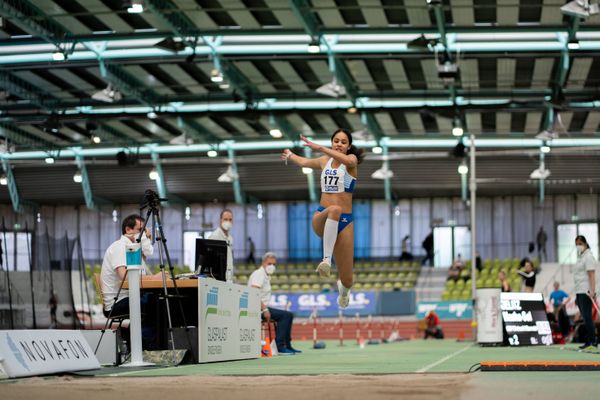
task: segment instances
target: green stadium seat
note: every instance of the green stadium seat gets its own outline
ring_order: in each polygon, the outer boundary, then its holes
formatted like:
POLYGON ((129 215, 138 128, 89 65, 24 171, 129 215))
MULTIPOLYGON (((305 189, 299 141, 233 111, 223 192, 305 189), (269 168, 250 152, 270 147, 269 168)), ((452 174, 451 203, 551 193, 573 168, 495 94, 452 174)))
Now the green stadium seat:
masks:
POLYGON ((448 301, 450 298, 450 292, 448 291, 444 291, 441 296, 441 300, 444 301, 448 301))

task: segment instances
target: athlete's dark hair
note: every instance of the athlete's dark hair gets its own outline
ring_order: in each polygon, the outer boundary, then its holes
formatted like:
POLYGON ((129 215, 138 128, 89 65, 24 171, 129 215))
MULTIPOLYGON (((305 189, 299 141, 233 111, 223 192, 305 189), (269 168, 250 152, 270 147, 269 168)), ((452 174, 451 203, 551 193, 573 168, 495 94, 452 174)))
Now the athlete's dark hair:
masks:
POLYGON ((335 135, 341 132, 343 133, 347 136, 350 146, 347 152, 347 154, 353 154, 357 157, 358 163, 359 164, 363 161, 364 157, 365 157, 363 149, 359 149, 355 146, 352 143, 352 137, 350 133, 346 130, 340 128, 335 131, 331 137, 332 142, 335 136, 335 135))

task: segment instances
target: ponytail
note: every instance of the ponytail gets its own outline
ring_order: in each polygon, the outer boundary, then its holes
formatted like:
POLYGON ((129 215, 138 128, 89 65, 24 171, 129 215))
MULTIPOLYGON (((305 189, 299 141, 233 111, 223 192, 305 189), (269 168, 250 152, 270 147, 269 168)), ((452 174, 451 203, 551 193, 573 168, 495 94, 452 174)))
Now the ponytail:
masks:
POLYGON ((359 164, 362 162, 365 156, 364 151, 364 149, 360 149, 353 145, 351 145, 347 153, 348 155, 353 154, 357 157, 358 163, 359 164))

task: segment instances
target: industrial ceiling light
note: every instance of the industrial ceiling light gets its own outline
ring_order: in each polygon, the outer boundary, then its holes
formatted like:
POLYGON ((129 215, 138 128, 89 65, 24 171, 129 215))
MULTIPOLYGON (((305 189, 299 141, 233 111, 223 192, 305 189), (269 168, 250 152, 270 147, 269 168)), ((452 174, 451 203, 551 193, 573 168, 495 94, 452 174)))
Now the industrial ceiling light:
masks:
POLYGON ((469 169, 467 165, 465 160, 464 159, 458 167, 458 173, 461 175, 465 175, 468 173, 469 169))
POLYGON ((536 135, 536 138, 545 141, 549 141, 558 138, 559 135, 558 132, 553 129, 547 129, 542 131, 536 135))
POLYGON ((310 43, 307 48, 308 53, 312 54, 316 54, 320 53, 321 49, 320 48, 320 44, 316 41, 314 41, 310 43))
POLYGON ((570 40, 569 41, 567 46, 569 50, 576 50, 580 49, 580 45, 578 40, 574 38, 570 40))
POLYGON ((598 4, 590 4, 590 0, 573 0, 564 5, 560 9, 561 13, 565 15, 571 16, 584 19, 592 15, 598 14, 599 10, 598 4))
POLYGON ((2 174, 1 176, 0 174, 0 185, 6 186, 8 183, 8 182, 6 174, 2 174))
POLYGON ((445 51, 437 58, 437 67, 438 77, 446 82, 451 82, 455 80, 459 77, 460 71, 457 63, 453 61, 449 53, 445 51))
POLYGON ((64 61, 66 58, 65 53, 60 50, 56 50, 52 55, 52 59, 55 61, 64 61))
POLYGON ((462 141, 462 137, 451 151, 450 154, 455 157, 458 158, 462 158, 466 156, 466 147, 462 141))
POLYGON ((217 157, 218 153, 216 150, 210 150, 207 152, 207 156, 211 158, 217 157))
POLYGON ((545 179, 549 177, 551 173, 550 170, 546 169, 545 168, 544 162, 540 162, 540 167, 531 172, 530 177, 530 179, 545 179))
POLYGON ((124 8, 126 8, 127 12, 132 14, 137 13, 143 13, 144 11, 143 4, 142 0, 131 0, 127 1, 123 1, 124 8))
POLYGON ((337 80, 334 75, 332 81, 317 88, 315 92, 322 94, 326 96, 337 98, 346 95, 346 90, 343 86, 338 84, 337 80))
POLYGON ((282 138, 283 134, 281 130, 277 128, 273 128, 271 129, 270 129, 269 133, 272 137, 277 139, 282 138))
POLYGON ((381 168, 375 171, 371 174, 371 178, 379 180, 383 180, 391 178, 395 175, 394 174, 388 167, 387 163, 384 162, 381 168))
POLYGON ((312 168, 304 167, 302 169, 302 173, 308 175, 312 173, 313 172, 312 168))
POLYGON ((176 53, 181 51, 185 49, 186 47, 185 43, 181 41, 175 41, 172 37, 168 37, 164 39, 153 45, 155 47, 171 52, 176 53))
POLYGON ((430 49, 430 46, 433 47, 439 43, 439 39, 427 39, 422 33, 420 36, 408 42, 407 43, 407 48, 411 49, 420 50, 430 49))
POLYGON ((159 175, 156 169, 157 168, 153 168, 149 173, 149 177, 150 179, 155 181, 159 179, 159 175))
POLYGON ((189 137, 188 136, 186 132, 183 132, 182 134, 173 138, 169 141, 170 144, 175 145, 185 145, 187 146, 193 144, 193 139, 189 137))
POLYGON ((452 135, 458 137, 462 136, 464 132, 460 118, 458 118, 458 117, 454 119, 452 131, 452 135))
POLYGON ((214 68, 213 68, 211 72, 211 81, 215 83, 219 83, 223 82, 223 78, 224 79, 222 74, 218 69, 214 68))
POLYGON ((76 183, 81 183, 82 181, 82 176, 80 171, 77 171, 73 176, 73 181, 76 183))
POLYGON ((45 158, 45 163, 48 164, 54 164, 55 162, 55 158, 50 156, 45 158))
POLYGON ((121 93, 116 89, 115 90, 110 83, 106 88, 93 94, 92 99, 103 102, 112 103, 116 101, 120 101, 122 97, 121 93))
POLYGON ((158 117, 157 113, 153 110, 147 113, 147 117, 150 119, 156 119, 158 117))
POLYGON ((224 90, 230 88, 230 84, 227 82, 223 82, 219 84, 219 88, 224 90))
POLYGON ((60 120, 59 119, 58 114, 54 113, 50 114, 46 120, 43 125, 43 129, 47 132, 56 133, 58 133, 61 126, 60 120))
POLYGON ((356 114, 358 111, 357 107, 353 105, 354 106, 349 107, 347 110, 348 113, 351 114, 356 114))
POLYGON ((540 147, 540 151, 545 154, 549 153, 551 150, 551 148, 547 145, 543 145, 540 147))
POLYGON ((384 149, 380 146, 376 146, 372 148, 372 152, 375 154, 382 154, 383 150, 384 149))
POLYGON ((225 183, 230 183, 238 179, 238 175, 234 173, 231 165, 229 165, 227 169, 222 175, 217 178, 218 182, 225 183))
POLYGON ((100 137, 96 135, 92 135, 92 142, 96 144, 97 144, 101 143, 101 139, 100 137))

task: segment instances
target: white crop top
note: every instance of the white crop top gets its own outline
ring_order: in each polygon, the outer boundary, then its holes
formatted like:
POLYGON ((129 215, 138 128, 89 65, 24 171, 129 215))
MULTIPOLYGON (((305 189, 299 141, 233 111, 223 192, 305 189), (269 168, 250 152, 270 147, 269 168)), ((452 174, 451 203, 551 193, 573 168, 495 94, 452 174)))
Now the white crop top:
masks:
POLYGON ((322 171, 320 180, 322 193, 341 193, 346 192, 353 193, 356 182, 356 178, 350 175, 347 171, 346 167, 343 163, 337 168, 332 167, 333 158, 330 158, 325 167, 322 171))

